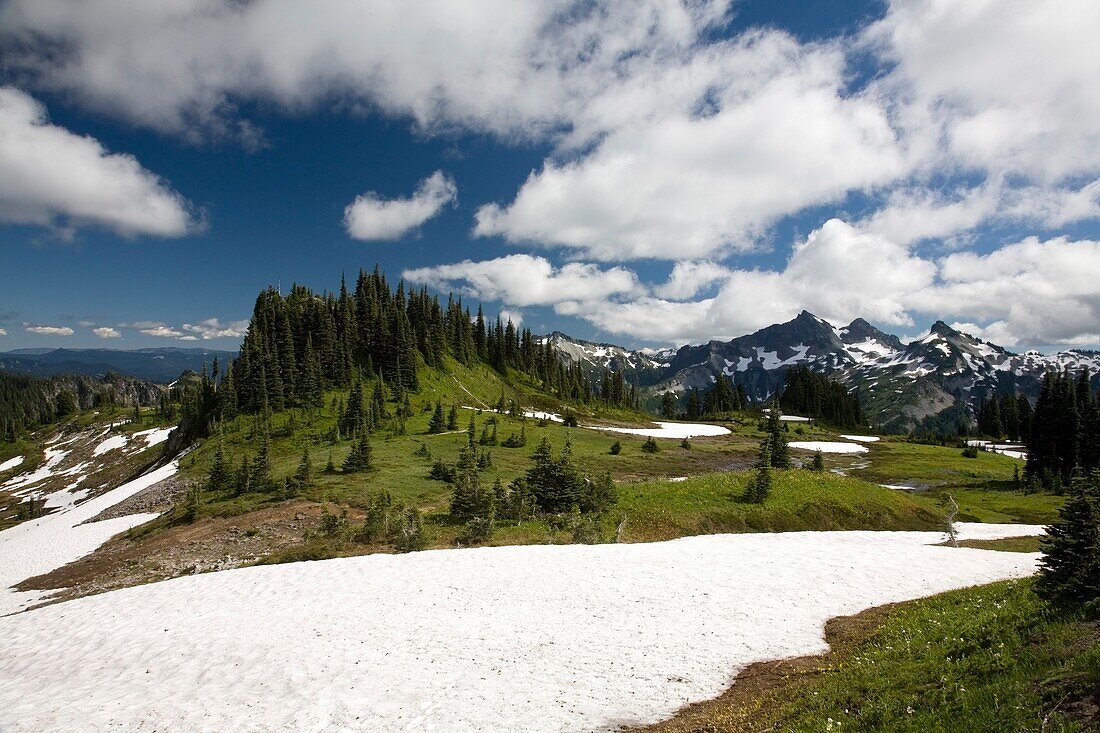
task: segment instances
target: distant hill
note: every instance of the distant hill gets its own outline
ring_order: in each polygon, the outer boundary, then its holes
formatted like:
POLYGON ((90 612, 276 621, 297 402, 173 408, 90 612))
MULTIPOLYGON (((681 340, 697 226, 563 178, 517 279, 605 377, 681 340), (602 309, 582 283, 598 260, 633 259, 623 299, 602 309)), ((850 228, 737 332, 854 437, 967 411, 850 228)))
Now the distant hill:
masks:
POLYGON ((21 349, 0 353, 0 370, 42 376, 53 376, 63 374, 75 374, 100 377, 112 372, 152 382, 167 383, 174 381, 186 370, 200 371, 205 363, 209 367, 217 357, 222 364, 236 356, 236 352, 197 348, 150 348, 131 350, 103 349, 58 349, 21 349))

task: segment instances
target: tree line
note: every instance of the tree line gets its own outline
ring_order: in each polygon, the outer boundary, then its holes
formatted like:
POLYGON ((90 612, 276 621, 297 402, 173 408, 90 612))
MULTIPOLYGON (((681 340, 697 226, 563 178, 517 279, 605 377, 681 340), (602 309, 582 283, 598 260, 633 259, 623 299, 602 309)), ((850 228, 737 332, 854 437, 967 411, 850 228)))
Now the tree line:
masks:
POLYGON ((403 281, 392 287, 377 266, 370 272, 361 270, 352 289, 342 280, 338 293, 318 293, 297 284, 285 296, 272 287, 259 293, 238 357, 220 373, 218 367, 191 396, 186 412, 199 435, 207 433, 212 422, 242 414, 266 414, 292 407, 319 407, 326 389, 349 389, 357 383, 383 382, 399 404, 419 387, 418 365, 440 368, 449 357, 463 364, 483 362, 505 375, 512 369, 528 376, 544 391, 562 399, 584 402, 599 399, 616 405, 637 405, 636 387, 624 384, 621 373, 605 371, 595 386, 578 364, 564 365, 550 340, 541 340, 508 320, 487 319, 480 305, 475 313, 451 294, 444 303, 425 289, 407 290, 403 281))
POLYGON ((785 386, 779 397, 779 404, 783 410, 790 413, 818 419, 840 427, 858 427, 865 423, 858 393, 850 393, 844 385, 824 375, 816 373, 806 366, 797 366, 787 370, 785 386))
POLYGON ((156 404, 163 396, 164 390, 158 386, 135 378, 110 373, 100 378, 81 375, 64 375, 49 377, 40 377, 18 373, 0 372, 0 437, 12 443, 28 431, 54 422, 80 410, 113 406, 127 407, 156 404))
POLYGON ((1100 405, 1090 385, 1090 374, 1086 367, 1075 380, 1067 370, 1060 373, 1048 373, 1044 376, 1031 418, 1026 442, 1028 457, 1025 475, 1046 487, 1058 491, 1070 484, 1075 475, 1087 476, 1100 469, 1100 405))

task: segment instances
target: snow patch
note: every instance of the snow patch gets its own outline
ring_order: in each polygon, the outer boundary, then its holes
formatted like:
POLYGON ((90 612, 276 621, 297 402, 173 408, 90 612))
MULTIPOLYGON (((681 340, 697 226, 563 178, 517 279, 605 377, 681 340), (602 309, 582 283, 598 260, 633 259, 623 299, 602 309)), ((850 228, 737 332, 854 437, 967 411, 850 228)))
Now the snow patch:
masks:
POLYGON ((0 463, 0 473, 7 471, 21 465, 24 461, 24 456, 17 456, 0 463))
POLYGON ((849 435, 843 434, 838 437, 859 442, 878 442, 881 438, 877 436, 855 435, 849 435))
POLYGON ((864 446, 852 443, 825 441, 796 441, 789 443, 789 447, 799 449, 814 451, 820 450, 823 453, 846 454, 855 454, 868 452, 868 448, 864 446))
POLYGON ((157 445, 166 441, 174 428, 168 428, 156 428, 137 432, 133 434, 133 438, 137 438, 141 437, 145 438, 145 448, 157 445))
MULTIPOLYGON (((600 730, 664 719, 685 704, 720 695, 734 674, 752 662, 825 652, 822 628, 828 618, 980 583, 1031 575, 1039 555, 943 547, 941 532, 870 532, 718 534, 659 543, 500 547, 367 556, 246 568, 186 577, 95 595, 1 619, 0 726, 11 733, 87 730, 361 731, 600 730)), ((1021 530, 992 525, 976 531, 983 538, 1021 530)), ((960 537, 971 537, 969 525, 960 525, 960 537)))
POLYGON ((582 426, 591 429, 658 438, 688 438, 704 436, 716 436, 729 434, 730 430, 722 426, 709 424, 699 424, 657 421, 658 428, 628 428, 612 426, 582 426))
POLYGON ((125 447, 129 441, 127 435, 115 435, 104 440, 97 445, 93 450, 92 456, 98 456, 110 451, 125 447))
POLYGON ((524 414, 527 417, 543 420, 546 420, 563 424, 564 420, 560 415, 553 413, 538 411, 525 411, 524 414))

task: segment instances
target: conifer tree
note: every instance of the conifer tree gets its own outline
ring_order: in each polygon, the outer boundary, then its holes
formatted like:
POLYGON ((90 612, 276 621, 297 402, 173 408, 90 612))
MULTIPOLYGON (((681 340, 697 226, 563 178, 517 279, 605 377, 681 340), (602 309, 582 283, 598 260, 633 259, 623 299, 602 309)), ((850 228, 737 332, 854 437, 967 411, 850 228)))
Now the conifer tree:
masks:
POLYGON ((449 410, 447 420, 447 430, 454 431, 458 429, 458 417, 457 408, 452 404, 449 410))
POLYGON ((663 395, 662 400, 661 413, 663 417, 670 418, 676 418, 676 400, 674 394, 667 390, 663 395))
POLYGON ((408 507, 403 514, 398 525, 395 547, 398 552, 407 552, 423 550, 427 545, 428 539, 423 525, 423 521, 420 511, 415 507, 408 507))
POLYGON ((298 398, 301 404, 311 407, 321 407, 323 403, 322 376, 320 362, 313 347, 312 334, 307 334, 305 343, 301 358, 301 363, 297 383, 298 398))
POLYGON ((343 464, 342 469, 345 473, 352 473, 366 471, 372 467, 372 452, 370 441, 369 431, 361 428, 357 439, 343 464))
POLYGON ((1047 536, 1041 541, 1044 554, 1036 587, 1041 595, 1061 605, 1073 605, 1095 603, 1100 597, 1100 477, 1095 473, 1087 477, 1075 479, 1071 487, 1071 495, 1059 512, 1059 520, 1047 529, 1047 536))
POLYGON ((249 479, 249 483, 251 490, 260 491, 267 491, 271 486, 269 446, 269 441, 266 431, 262 437, 260 448, 256 456, 252 461, 249 479))
POLYGON ((232 479, 230 475, 229 469, 225 461, 222 448, 220 446, 215 453, 207 479, 207 490, 214 493, 220 492, 226 489, 230 484, 232 479))
POLYGON ((770 450, 770 443, 766 438, 760 446, 755 472, 751 478, 746 493, 747 500, 754 503, 763 503, 770 494, 772 482, 771 471, 773 460, 770 450))
POLYGON ((571 445, 567 442, 559 458, 555 461, 549 439, 544 435, 532 457, 534 465, 525 473, 525 484, 530 490, 537 507, 543 511, 557 513, 568 511, 573 505, 579 503, 582 492, 582 479, 571 463, 571 445))
POLYGON ((307 488, 310 484, 312 480, 312 464, 308 448, 304 448, 294 478, 294 482, 299 489, 307 488))
POLYGON ((766 440, 768 444, 768 452, 771 467, 784 469, 789 468, 791 464, 788 444, 783 425, 778 401, 774 401, 769 409, 767 425, 766 429, 768 434, 766 440))
POLYGON ((446 428, 446 424, 442 407, 441 402, 437 401, 435 407, 433 414, 429 421, 428 432, 432 434, 442 433, 446 428))
POLYGON ((234 479, 236 496, 246 493, 252 490, 251 482, 252 480, 252 469, 247 456, 242 456, 239 468, 234 479))
POLYGON ((455 466, 455 474, 450 507, 451 515, 463 521, 469 520, 479 516, 479 510, 481 502, 481 488, 477 462, 477 453, 472 441, 467 441, 466 445, 461 449, 458 460, 455 466))
POLYGON ((701 415, 702 408, 697 388, 692 388, 689 394, 686 411, 686 415, 688 419, 698 419, 701 415))

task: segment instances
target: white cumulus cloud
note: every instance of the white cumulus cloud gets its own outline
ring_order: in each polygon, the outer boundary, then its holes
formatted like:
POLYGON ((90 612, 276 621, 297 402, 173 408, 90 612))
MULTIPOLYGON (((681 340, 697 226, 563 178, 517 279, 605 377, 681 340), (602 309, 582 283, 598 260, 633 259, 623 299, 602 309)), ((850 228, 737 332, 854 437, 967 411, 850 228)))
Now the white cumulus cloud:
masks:
POLYGON ((104 339, 121 338, 122 334, 116 328, 110 327, 99 327, 91 329, 96 336, 104 339))
POLYGON ((695 297, 698 292, 716 283, 724 280, 731 274, 731 270, 727 267, 711 261, 681 261, 675 263, 667 282, 655 288, 654 293, 659 297, 674 300, 685 300, 695 297))
MULTIPOLYGON (((837 201, 849 191, 889 182, 903 172, 897 142, 884 110, 868 99, 843 94, 845 58, 839 46, 802 46, 785 34, 770 31, 719 45, 689 62, 690 75, 676 65, 670 70, 644 70, 624 94, 644 97, 637 117, 614 121, 590 154, 560 163, 550 159, 527 179, 511 204, 488 204, 478 211, 475 233, 578 250, 587 257, 603 260, 700 258, 757 248, 759 238, 777 219, 812 205, 837 201)), ((640 104, 630 98, 624 104, 631 111, 640 104)))
POLYGON ((146 328, 140 329, 140 333, 150 336, 166 338, 179 338, 185 335, 183 332, 165 325, 157 325, 146 328))
POLYGON ((363 193, 344 209, 344 225, 349 235, 359 240, 390 240, 399 238, 438 214, 446 206, 457 201, 457 187, 454 181, 440 170, 420 182, 416 191, 410 198, 396 199, 384 199, 372 192, 363 193))
POLYGON ((28 326, 24 328, 27 332, 42 335, 65 336, 69 336, 73 335, 74 331, 71 327, 63 326, 28 326))
POLYGON ((522 254, 514 254, 490 260, 480 261, 466 260, 458 263, 406 270, 402 274, 407 281, 428 285, 442 291, 456 288, 465 294, 491 301, 499 301, 518 307, 553 304, 582 297, 587 300, 597 301, 620 295, 639 294, 644 292, 635 273, 620 267, 614 267, 603 270, 591 263, 567 263, 559 268, 553 266, 546 258, 522 254))
POLYGON ((11 87, 0 87, 0 221, 25 224, 50 225, 65 228, 94 225, 111 229, 125 235, 145 234, 170 237, 181 236, 197 226, 186 201, 160 178, 146 169, 132 156, 108 152, 97 140, 49 123, 43 106, 24 92, 11 87))
POLYGON ((210 318, 195 324, 184 323, 182 327, 190 336, 180 337, 180 340, 196 340, 200 338, 204 340, 223 338, 239 338, 245 335, 248 325, 248 321, 242 320, 223 324, 218 318, 210 318))

